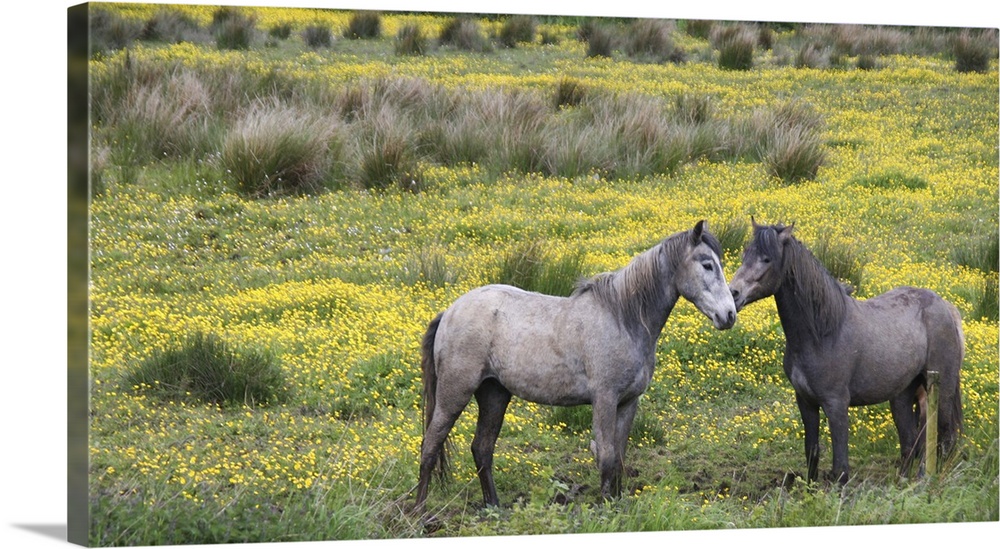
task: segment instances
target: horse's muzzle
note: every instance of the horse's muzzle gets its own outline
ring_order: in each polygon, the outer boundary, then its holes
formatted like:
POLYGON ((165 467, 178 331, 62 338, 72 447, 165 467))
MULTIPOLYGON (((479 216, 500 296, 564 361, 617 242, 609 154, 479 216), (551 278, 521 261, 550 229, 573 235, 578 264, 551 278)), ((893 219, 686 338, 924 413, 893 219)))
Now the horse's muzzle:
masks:
POLYGON ((722 330, 729 329, 735 324, 737 311, 735 309, 726 311, 724 315, 722 313, 715 315, 714 322, 716 328, 722 330))

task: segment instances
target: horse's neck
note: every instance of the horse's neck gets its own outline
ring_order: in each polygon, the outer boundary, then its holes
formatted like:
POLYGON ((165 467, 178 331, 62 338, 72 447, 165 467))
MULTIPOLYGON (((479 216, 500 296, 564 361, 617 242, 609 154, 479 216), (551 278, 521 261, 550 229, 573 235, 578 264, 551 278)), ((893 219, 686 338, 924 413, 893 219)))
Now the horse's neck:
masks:
POLYGON ((663 329, 668 318, 677 302, 679 297, 676 291, 671 288, 659 293, 660 301, 652 303, 642 311, 641 317, 643 325, 648 328, 649 343, 655 346, 656 341, 663 329))
MULTIPOLYGON (((634 287, 628 292, 623 292, 618 295, 632 294, 628 298, 638 300, 639 304, 634 324, 628 327, 632 336, 654 347, 659 336, 662 331, 669 316, 679 298, 679 294, 674 288, 672 284, 664 284, 663 280, 669 280, 671 276, 670 272, 662 273, 645 281, 641 287, 634 287)), ((625 280, 623 276, 615 282, 625 284, 625 280)))
POLYGON ((839 282, 823 270, 817 259, 810 254, 800 253, 796 260, 801 263, 787 270, 781 284, 775 295, 775 301, 788 346, 819 344, 838 330, 843 321, 847 304, 850 299, 844 292, 839 282))

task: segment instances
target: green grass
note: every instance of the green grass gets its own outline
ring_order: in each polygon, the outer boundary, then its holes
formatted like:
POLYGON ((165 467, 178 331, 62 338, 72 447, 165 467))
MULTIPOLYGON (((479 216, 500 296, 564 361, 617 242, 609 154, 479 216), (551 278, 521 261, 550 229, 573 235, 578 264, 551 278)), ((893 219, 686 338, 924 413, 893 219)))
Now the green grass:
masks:
POLYGON ((213 334, 194 333, 173 348, 152 355, 126 372, 123 382, 123 390, 152 394, 167 400, 191 400, 226 405, 254 406, 279 403, 285 396, 287 389, 281 368, 273 354, 259 349, 245 349, 228 344, 213 334))
MULTIPOLYGON (((684 64, 633 63, 611 49, 610 57, 589 58, 587 44, 572 40, 578 21, 535 29, 564 37, 558 44, 519 43, 508 49, 443 45, 422 56, 393 55, 398 21, 382 13, 385 37, 340 41, 316 54, 298 32, 315 19, 312 12, 273 47, 219 53, 212 42, 172 47, 162 42, 94 58, 94 158, 102 189, 92 203, 90 541, 96 546, 714 529, 997 520, 996 301, 996 72, 956 74, 950 55, 890 59, 888 68, 801 70, 755 47, 753 71, 718 70, 705 30, 681 24, 702 37, 671 35, 692 54, 684 64), (902 283, 930 287, 957 304, 966 320, 967 358, 962 370, 967 422, 962 451, 933 479, 898 478, 895 433, 885 405, 850 411, 852 484, 803 486, 802 427, 781 364, 784 335, 770 302, 746 307, 733 330, 718 332, 688 302, 679 301, 659 342, 652 382, 642 397, 625 462, 627 495, 603 503, 592 454, 590 407, 550 408, 513 399, 497 448, 495 477, 502 507, 484 510, 469 450, 477 406, 472 402, 455 427, 455 475, 432 485, 427 508, 440 519, 432 531, 410 514, 421 430, 420 338, 432 317, 471 287, 498 281, 565 296, 577 278, 620 267, 667 235, 705 218, 724 246, 727 277, 736 271, 752 214, 761 222, 791 222, 839 277, 863 283, 862 297, 902 283), (189 397, 197 383, 169 357, 197 333, 217 335, 223 353, 250 360, 260 348, 280 365, 284 397, 189 397), (818 139, 825 156, 819 169, 787 185, 769 171, 765 152, 790 127, 818 139), (121 383, 128 369, 160 369, 153 377, 121 383), (184 392, 156 394, 157 379, 184 392)), ((479 17, 471 27, 484 38, 501 23, 479 17)), ((822 438, 821 470, 830 467, 829 440, 822 438)), ((778 32, 773 47, 777 53, 793 33, 778 32)))

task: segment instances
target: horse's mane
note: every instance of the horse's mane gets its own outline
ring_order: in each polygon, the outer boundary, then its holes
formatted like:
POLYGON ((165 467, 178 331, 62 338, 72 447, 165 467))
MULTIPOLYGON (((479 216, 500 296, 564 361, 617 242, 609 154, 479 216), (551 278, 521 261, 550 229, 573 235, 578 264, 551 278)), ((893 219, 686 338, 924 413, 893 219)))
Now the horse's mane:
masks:
MULTIPOLYGON (((643 313, 653 307, 662 307, 663 298, 662 279, 675 269, 683 256, 690 238, 690 231, 682 231, 666 238, 656 245, 633 258, 626 266, 614 271, 602 273, 588 279, 580 280, 571 296, 575 296, 590 292, 604 305, 626 326, 644 325, 643 313), (665 262, 659 259, 661 253, 665 256, 665 262)), ((721 258, 721 247, 715 236, 705 231, 701 234, 703 241, 721 258)))
MULTIPOLYGON (((791 235, 784 247, 781 276, 782 282, 791 292, 791 296, 800 303, 808 305, 802 308, 810 312, 798 321, 804 323, 809 333, 818 338, 828 336, 837 332, 842 324, 849 299, 849 295, 843 284, 827 271, 823 265, 802 242, 791 235)), ((779 225, 776 230, 762 230, 757 233, 751 246, 755 253, 776 257, 779 245, 777 234, 783 227, 779 225)))

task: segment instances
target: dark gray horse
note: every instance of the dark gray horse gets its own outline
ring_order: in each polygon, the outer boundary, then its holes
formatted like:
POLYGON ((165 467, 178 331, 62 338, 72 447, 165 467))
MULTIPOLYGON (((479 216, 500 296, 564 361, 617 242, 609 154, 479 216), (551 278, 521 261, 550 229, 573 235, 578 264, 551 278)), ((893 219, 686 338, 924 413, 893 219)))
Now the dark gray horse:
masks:
POLYGON ((454 423, 474 395, 480 408, 472 450, 486 505, 498 505, 492 472, 494 447, 512 394, 533 402, 561 406, 592 404, 595 457, 600 471, 602 496, 611 497, 620 494, 623 457, 639 398, 652 378, 657 338, 680 295, 687 298, 721 330, 732 327, 737 312, 721 269, 719 243, 701 221, 691 230, 677 233, 634 258, 625 268, 581 282, 570 297, 547 296, 504 285, 482 286, 463 295, 431 322, 423 340, 424 428, 415 508, 422 512, 432 472, 438 464, 445 468, 444 442, 454 423))
POLYGON ((753 222, 753 239, 745 248, 742 263, 729 285, 738 309, 773 294, 786 339, 784 370, 794 389, 805 430, 805 446, 809 481, 817 479, 819 415, 820 407, 828 418, 833 450, 832 477, 846 483, 849 476, 848 453, 848 407, 888 402, 899 435, 902 471, 907 471, 914 459, 923 454, 926 371, 940 371, 939 451, 945 455, 955 446, 962 424, 960 369, 964 354, 964 339, 959 311, 932 291, 904 286, 864 301, 855 300, 792 233, 792 227, 782 225, 762 226, 753 222))

